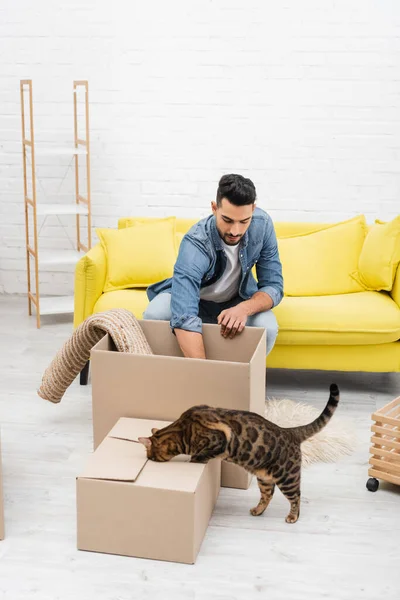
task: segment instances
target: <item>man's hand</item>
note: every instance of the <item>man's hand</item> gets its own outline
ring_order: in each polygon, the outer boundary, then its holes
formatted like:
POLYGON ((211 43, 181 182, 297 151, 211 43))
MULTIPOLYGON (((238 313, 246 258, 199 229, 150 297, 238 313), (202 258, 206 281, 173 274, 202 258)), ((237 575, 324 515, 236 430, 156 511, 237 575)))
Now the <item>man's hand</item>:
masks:
POLYGON ((248 317, 248 313, 245 306, 242 305, 245 303, 241 303, 233 307, 222 311, 218 317, 218 324, 221 325, 221 335, 226 338, 227 337, 232 338, 239 334, 244 330, 248 317))

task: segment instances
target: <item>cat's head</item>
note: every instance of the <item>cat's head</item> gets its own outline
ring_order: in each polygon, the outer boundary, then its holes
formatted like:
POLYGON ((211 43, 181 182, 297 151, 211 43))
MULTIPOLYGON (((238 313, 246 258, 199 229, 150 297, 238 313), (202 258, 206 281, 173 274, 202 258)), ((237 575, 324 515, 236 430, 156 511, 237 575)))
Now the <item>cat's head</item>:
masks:
POLYGON ((182 453, 182 447, 178 432, 169 432, 164 429, 158 430, 160 429, 152 428, 152 437, 139 437, 137 440, 145 446, 148 459, 157 462, 165 462, 182 453))

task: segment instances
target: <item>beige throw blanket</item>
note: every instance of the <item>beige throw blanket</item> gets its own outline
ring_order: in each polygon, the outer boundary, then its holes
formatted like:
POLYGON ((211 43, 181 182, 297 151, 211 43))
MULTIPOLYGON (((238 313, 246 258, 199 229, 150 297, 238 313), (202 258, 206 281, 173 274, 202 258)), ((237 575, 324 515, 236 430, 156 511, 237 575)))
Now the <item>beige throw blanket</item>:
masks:
POLYGON ((44 373, 38 395, 42 398, 55 403, 59 403, 67 389, 83 368, 90 357, 91 348, 108 332, 119 352, 142 354, 153 354, 142 329, 134 315, 126 309, 113 309, 104 312, 92 315, 76 328, 71 337, 66 341, 44 373))

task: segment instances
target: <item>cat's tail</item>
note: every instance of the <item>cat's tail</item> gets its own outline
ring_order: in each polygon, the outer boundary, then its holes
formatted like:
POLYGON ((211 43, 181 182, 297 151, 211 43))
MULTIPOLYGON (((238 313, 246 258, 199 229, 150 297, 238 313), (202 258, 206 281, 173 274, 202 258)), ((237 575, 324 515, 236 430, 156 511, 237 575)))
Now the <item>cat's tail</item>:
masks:
POLYGON ((333 415, 339 402, 340 396, 339 387, 335 384, 330 384, 330 394, 328 402, 323 411, 314 421, 306 425, 291 428, 300 443, 318 433, 329 421, 333 415))

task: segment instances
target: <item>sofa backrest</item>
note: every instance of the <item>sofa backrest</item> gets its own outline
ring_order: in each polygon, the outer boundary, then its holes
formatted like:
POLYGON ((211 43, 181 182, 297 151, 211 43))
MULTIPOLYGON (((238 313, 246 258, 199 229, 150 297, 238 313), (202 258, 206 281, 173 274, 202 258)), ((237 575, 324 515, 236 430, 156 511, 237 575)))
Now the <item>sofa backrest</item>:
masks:
MULTIPOLYGON (((274 223, 277 236, 279 238, 295 236, 314 231, 322 230, 332 226, 334 223, 312 222, 293 222, 279 221, 274 223)), ((183 234, 185 234, 194 224, 200 220, 199 218, 176 218, 176 232, 179 246, 183 234)), ((158 217, 121 217, 118 222, 118 228, 124 228, 132 226, 133 222, 137 219, 143 222, 150 221, 158 217)), ((397 271, 393 287, 390 294, 400 308, 400 266, 397 271)), ((373 224, 368 224, 367 229, 373 228, 373 224)))
MULTIPOLYGON (((320 230, 324 229, 332 225, 332 223, 300 222, 275 222, 274 224, 277 236, 278 237, 297 235, 307 233, 311 231, 320 230)), ((176 218, 176 231, 184 234, 196 223, 201 219, 180 218, 176 218)), ((129 227, 136 218, 137 217, 121 217, 118 222, 118 229, 129 227)), ((146 218, 140 217, 141 220, 151 220, 156 217, 150 217, 146 218)))

